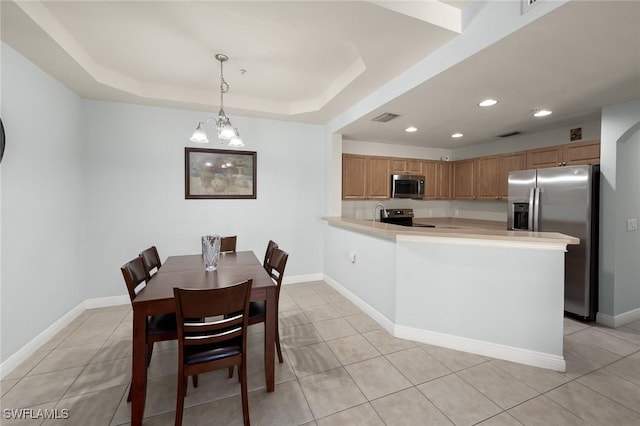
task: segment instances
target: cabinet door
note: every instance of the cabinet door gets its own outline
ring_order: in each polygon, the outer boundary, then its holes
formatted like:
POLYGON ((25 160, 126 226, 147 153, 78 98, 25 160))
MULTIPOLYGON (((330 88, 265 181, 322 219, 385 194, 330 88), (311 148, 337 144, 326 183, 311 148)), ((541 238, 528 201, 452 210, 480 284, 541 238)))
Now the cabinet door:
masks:
POLYGON ((437 170, 436 181, 437 185, 436 190, 436 199, 451 199, 451 177, 452 163, 448 162, 436 162, 437 170))
POLYGON ((407 174, 422 175, 423 169, 423 161, 414 159, 393 158, 390 160, 391 164, 391 172, 394 174, 407 174))
POLYGON ((366 199, 366 172, 367 158, 362 156, 343 154, 342 163, 342 199, 366 199))
POLYGON ((438 185, 437 178, 437 168, 438 166, 436 161, 425 161, 423 164, 423 169, 425 177, 425 192, 424 199, 429 200, 436 199, 437 195, 437 189, 438 185))
POLYGON ((519 153, 507 154, 501 155, 498 159, 498 199, 508 199, 508 175, 510 171, 526 170, 526 152, 521 152, 519 153))
POLYGON ((407 174, 422 175, 423 173, 423 162, 419 160, 407 160, 406 169, 407 174))
POLYGON ((388 158, 378 157, 369 157, 368 160, 367 176, 368 184, 367 199, 388 199, 390 196, 390 179, 389 164, 390 162, 388 158))
POLYGON ((526 158, 527 156, 527 169, 533 169, 553 167, 562 166, 562 152, 563 150, 562 146, 553 146, 550 147, 527 151, 526 158))
POLYGON ((563 159, 563 165, 600 164, 600 141, 591 141, 589 142, 573 143, 564 146, 563 159))
POLYGON ((462 199, 471 200, 475 198, 475 159, 470 159, 453 162, 453 199, 462 199))
POLYGON ((476 174, 475 178, 476 188, 475 195, 477 199, 484 200, 498 200, 498 168, 499 158, 495 156, 493 157, 484 157, 476 159, 476 174))

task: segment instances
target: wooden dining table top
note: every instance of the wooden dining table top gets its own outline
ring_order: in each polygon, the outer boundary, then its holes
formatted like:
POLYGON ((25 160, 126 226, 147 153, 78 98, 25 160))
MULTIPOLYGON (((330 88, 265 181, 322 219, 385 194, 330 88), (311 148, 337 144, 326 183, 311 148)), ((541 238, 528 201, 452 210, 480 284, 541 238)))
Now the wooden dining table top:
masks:
POLYGON ((134 304, 151 302, 166 299, 173 299, 173 287, 198 289, 226 287, 249 279, 253 279, 252 292, 275 285, 253 252, 245 251, 246 252, 225 253, 220 255, 220 260, 216 271, 206 271, 201 254, 193 255, 171 256, 153 277, 143 291, 139 293, 134 300, 134 304))

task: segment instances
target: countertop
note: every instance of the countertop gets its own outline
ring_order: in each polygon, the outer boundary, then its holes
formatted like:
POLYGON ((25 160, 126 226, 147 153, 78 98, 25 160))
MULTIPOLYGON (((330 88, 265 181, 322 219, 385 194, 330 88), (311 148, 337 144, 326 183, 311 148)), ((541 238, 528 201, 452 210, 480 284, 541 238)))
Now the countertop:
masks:
POLYGON ((329 221, 331 225, 376 235, 394 240, 399 236, 413 236, 436 237, 483 240, 506 241, 533 243, 549 243, 578 245, 580 240, 578 238, 559 233, 547 232, 508 231, 505 224, 501 222, 468 219, 448 218, 418 218, 414 219, 416 223, 436 225, 433 227, 407 227, 384 223, 377 221, 340 217, 326 217, 322 219, 329 221))

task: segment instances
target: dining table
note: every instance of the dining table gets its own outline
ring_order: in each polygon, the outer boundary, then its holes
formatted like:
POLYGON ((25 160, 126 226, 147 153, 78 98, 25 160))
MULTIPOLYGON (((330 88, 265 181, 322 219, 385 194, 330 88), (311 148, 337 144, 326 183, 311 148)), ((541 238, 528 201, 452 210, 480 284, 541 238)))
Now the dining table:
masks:
POLYGON ((206 272, 202 254, 169 256, 145 287, 133 300, 133 334, 131 412, 131 424, 135 426, 142 424, 146 396, 147 380, 146 349, 147 318, 152 315, 175 313, 176 309, 173 292, 173 287, 199 289, 219 288, 232 285, 252 278, 251 301, 266 301, 266 311, 264 349, 265 377, 267 392, 273 392, 275 387, 275 342, 277 318, 277 287, 261 263, 252 251, 221 253, 216 270, 206 272))

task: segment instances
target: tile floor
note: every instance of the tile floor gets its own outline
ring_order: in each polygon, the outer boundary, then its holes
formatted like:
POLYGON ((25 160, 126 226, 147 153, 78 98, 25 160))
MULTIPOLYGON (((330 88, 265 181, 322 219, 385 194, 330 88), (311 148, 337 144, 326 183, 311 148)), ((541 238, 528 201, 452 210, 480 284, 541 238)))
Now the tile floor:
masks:
MULTIPOLYGON (((251 326, 248 359, 251 421, 253 425, 503 425, 640 425, 640 320, 615 330, 565 319, 565 354, 568 372, 560 373, 394 338, 323 281, 284 286, 280 303, 281 340, 284 347, 285 363, 276 365, 277 391, 267 394, 265 390, 262 356, 263 325, 251 326)), ((127 306, 86 311, 1 382, 1 408, 69 409, 69 419, 57 421, 66 425, 128 425, 129 409, 126 398, 130 374, 131 309, 127 306)), ((188 388, 184 425, 241 425, 242 414, 237 378, 226 379, 226 371, 201 376, 199 389, 188 388)), ((176 342, 163 342, 155 348, 149 372, 145 425, 171 425, 174 420, 177 357, 176 342)), ((6 420, 3 414, 2 425, 52 424, 53 420, 6 420)))

